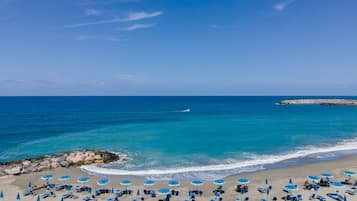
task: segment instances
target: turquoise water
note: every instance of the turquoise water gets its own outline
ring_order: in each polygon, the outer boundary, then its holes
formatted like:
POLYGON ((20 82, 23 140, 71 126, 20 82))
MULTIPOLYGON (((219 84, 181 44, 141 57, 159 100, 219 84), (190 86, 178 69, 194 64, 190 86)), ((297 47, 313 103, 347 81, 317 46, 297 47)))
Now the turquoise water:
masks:
POLYGON ((126 164, 109 164, 116 171, 90 168, 85 170, 100 174, 129 174, 163 178, 168 176, 183 177, 212 177, 223 176, 243 171, 252 171, 286 161, 295 161, 302 158, 306 161, 315 159, 336 157, 338 152, 351 153, 357 148, 357 107, 337 107, 313 105, 275 105, 279 100, 302 97, 1 97, 0 102, 0 161, 4 161, 37 156, 76 149, 93 148, 125 153, 129 160, 126 164), (191 112, 182 112, 186 108, 191 108, 191 112))

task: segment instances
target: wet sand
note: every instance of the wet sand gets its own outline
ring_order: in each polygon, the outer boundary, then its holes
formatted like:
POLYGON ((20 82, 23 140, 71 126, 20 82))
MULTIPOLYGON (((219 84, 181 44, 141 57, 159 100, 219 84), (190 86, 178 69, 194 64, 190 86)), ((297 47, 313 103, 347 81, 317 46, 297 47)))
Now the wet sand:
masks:
MULTIPOLYGON (((248 197, 252 200, 268 199, 267 195, 258 192, 257 187, 266 187, 264 179, 268 178, 269 182, 273 187, 268 200, 275 196, 279 199, 287 194, 281 188, 287 184, 291 177, 293 182, 299 186, 299 190, 295 194, 303 194, 303 200, 307 200, 313 192, 301 189, 308 175, 319 175, 324 172, 329 172, 335 176, 331 181, 342 181, 347 178, 343 173, 345 170, 357 171, 357 155, 336 160, 306 164, 299 166, 259 171, 252 173, 245 173, 224 178, 227 182, 222 186, 225 192, 222 196, 224 200, 234 201, 238 198, 243 198, 248 197), (246 178, 250 179, 249 192, 242 195, 235 191, 236 183, 237 178, 246 178)), ((56 179, 62 175, 70 175, 73 177, 66 182, 74 186, 79 184, 75 181, 80 177, 87 176, 92 180, 87 184, 95 189, 100 187, 95 183, 100 177, 89 175, 83 172, 78 168, 60 168, 50 172, 41 172, 17 176, 9 176, 0 178, 0 191, 4 192, 5 196, 3 200, 15 201, 16 194, 24 192, 30 180, 33 184, 41 184, 46 183, 40 179, 41 175, 48 173, 54 174, 54 179, 50 183, 62 183, 56 179)), ((167 188, 167 181, 157 181, 154 187, 148 187, 143 185, 144 178, 128 177, 114 177, 109 177, 110 181, 108 187, 122 190, 128 188, 135 192, 130 196, 123 196, 119 200, 131 201, 135 199, 139 200, 140 197, 136 196, 136 190, 151 189, 167 188), (133 185, 126 187, 120 186, 119 182, 125 179, 129 179, 133 181, 133 185)), ((204 185, 196 187, 191 185, 189 181, 180 181, 181 185, 172 189, 180 190, 180 196, 173 196, 171 201, 183 201, 188 199, 188 190, 201 189, 204 193, 202 197, 198 196, 196 198, 197 201, 207 201, 214 198, 213 190, 218 187, 211 181, 204 181, 204 185)), ((331 192, 336 192, 336 189, 332 188, 321 187, 317 193, 326 197, 326 193, 331 192)), ((58 201, 64 191, 55 192, 58 196, 55 198, 47 198, 43 200, 58 201)), ((21 196, 21 200, 28 201, 36 201, 36 196, 30 196, 25 197, 21 196)), ((155 199, 145 195, 145 200, 156 200, 163 199, 165 196, 158 195, 155 199)), ((83 193, 74 193, 80 198, 76 200, 81 200, 87 194, 83 193)), ((347 200, 357 200, 357 195, 353 196, 347 194, 347 200)), ((97 200, 105 200, 111 195, 100 195, 97 200)), ((347 186, 339 191, 343 192, 351 187, 347 186)), ((37 192, 42 193, 46 190, 42 189, 37 192)), ((329 197, 327 200, 331 200, 329 197)))

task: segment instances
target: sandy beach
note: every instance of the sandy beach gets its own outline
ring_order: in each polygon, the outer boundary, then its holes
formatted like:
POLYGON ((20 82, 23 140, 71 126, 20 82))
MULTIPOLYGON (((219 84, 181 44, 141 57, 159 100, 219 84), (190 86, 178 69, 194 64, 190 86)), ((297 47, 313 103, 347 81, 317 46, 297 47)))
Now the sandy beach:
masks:
MULTIPOLYGON (((252 200, 268 199, 267 195, 258 192, 257 188, 261 186, 266 187, 264 178, 268 178, 270 184, 273 188, 270 194, 269 201, 274 195, 279 199, 287 194, 281 188, 288 183, 289 178, 292 178, 293 182, 299 186, 299 190, 295 193, 303 194, 303 200, 307 200, 313 191, 303 190, 302 187, 308 175, 319 175, 324 172, 328 172, 334 175, 333 181, 342 181, 347 177, 342 173, 347 170, 357 171, 357 156, 348 157, 332 161, 312 163, 299 166, 278 169, 274 169, 236 175, 225 178, 226 182, 222 187, 225 192, 222 196, 224 200, 234 200, 247 197, 252 200), (235 192, 236 182, 237 178, 248 178, 250 181, 249 188, 249 192, 242 196, 240 193, 235 192)), ((56 178, 62 175, 71 175, 72 178, 65 182, 74 185, 79 185, 75 182, 79 177, 88 176, 91 180, 88 185, 95 188, 100 188, 96 183, 99 177, 86 174, 78 168, 59 168, 54 171, 48 172, 41 172, 16 176, 7 176, 0 179, 0 191, 4 192, 4 200, 15 200, 17 192, 23 193, 27 187, 29 180, 34 184, 42 184, 45 182, 40 179, 41 175, 48 173, 54 174, 55 179, 51 183, 61 183, 56 178)), ((173 196, 171 200, 175 201, 188 199, 188 191, 198 189, 203 191, 203 196, 197 196, 196 200, 200 201, 207 200, 214 198, 213 190, 218 187, 211 181, 204 181, 204 185, 196 187, 191 185, 189 181, 181 181, 181 186, 174 188, 180 191, 180 196, 173 196)), ((108 187, 118 189, 125 189, 126 187, 120 186, 119 181, 126 179, 133 180, 133 184, 127 188, 135 191, 151 188, 143 185, 144 179, 132 177, 109 177, 110 181, 108 187)), ((329 187, 321 187, 317 193, 326 197, 326 193, 336 191, 336 189, 329 187)), ((167 188, 167 181, 157 181, 155 185, 151 189, 167 188)), ((135 192, 132 196, 122 196, 119 200, 139 200, 142 195, 138 197, 135 192)), ((46 198, 45 200, 51 201, 59 200, 64 191, 59 191, 56 198, 46 198)), ((29 196, 25 197, 21 196, 21 200, 28 201, 36 200, 36 196, 29 196)), ((158 195, 155 199, 145 195, 145 200, 159 200, 165 197, 158 195)), ((100 195, 97 200, 106 200, 110 195, 100 195)), ((357 196, 347 195, 347 200, 357 200, 357 196)), ((83 193, 76 193, 80 198, 76 200, 80 200, 87 194, 83 193)), ((339 191, 342 192, 350 188, 347 186, 339 191)), ((46 190, 42 189, 37 192, 42 193, 46 190)))

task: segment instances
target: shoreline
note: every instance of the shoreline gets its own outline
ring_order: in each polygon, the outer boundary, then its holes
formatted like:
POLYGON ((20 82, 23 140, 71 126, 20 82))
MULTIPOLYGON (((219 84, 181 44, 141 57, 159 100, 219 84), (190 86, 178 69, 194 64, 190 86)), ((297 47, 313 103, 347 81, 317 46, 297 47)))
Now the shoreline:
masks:
MULTIPOLYGON (((243 196, 249 196, 250 200, 259 200, 267 197, 256 190, 259 186, 264 186, 265 179, 268 178, 273 187, 271 195, 279 198, 287 194, 282 191, 283 186, 288 183, 288 179, 292 178, 295 184, 299 185, 299 193, 303 195, 305 201, 312 192, 306 190, 302 190, 302 186, 308 175, 319 175, 324 172, 328 172, 334 175, 333 181, 343 181, 346 177, 342 172, 348 170, 357 171, 357 154, 333 160, 297 165, 293 167, 277 168, 266 170, 260 170, 250 173, 244 173, 225 177, 226 183, 222 188, 227 192, 222 196, 228 200, 233 200, 241 195, 234 190, 237 178, 246 178, 250 179, 249 192, 243 196)), ((68 168, 59 168, 52 171, 39 172, 15 176, 6 176, 0 178, 0 189, 10 198, 15 198, 17 192, 23 192, 26 188, 29 181, 35 184, 46 182, 40 179, 41 175, 48 173, 53 173, 56 178, 62 175, 70 175, 73 177, 67 182, 77 186, 76 180, 80 177, 85 176, 91 178, 89 185, 95 188, 99 188, 96 182, 101 177, 90 175, 75 167, 68 168)), ((133 185, 127 188, 134 190, 146 188, 143 184, 144 178, 140 178, 133 176, 120 176, 116 177, 108 177, 111 181, 108 187, 118 189, 123 189, 124 187, 119 185, 120 180, 129 179, 133 181, 133 185)), ((200 201, 211 199, 213 195, 212 190, 217 187, 210 181, 205 180, 204 185, 199 187, 205 194, 201 197, 196 198, 200 201)), ((187 191, 194 188, 188 180, 181 180, 181 186, 177 188, 181 192, 181 196, 172 198, 172 200, 183 200, 187 198, 187 191)), ((157 181, 156 184, 152 189, 167 188, 167 181, 157 181)), ((321 188, 318 193, 326 197, 326 192, 335 192, 335 188, 321 188)), ((22 200, 28 201, 36 199, 31 197, 22 197, 22 200)), ((132 200, 136 196, 128 196, 121 199, 124 200, 132 200)), ((99 200, 106 200, 107 196, 101 196, 99 200)), ((46 200, 52 201, 59 199, 48 198, 46 200)), ((55 178, 54 183, 61 183, 55 178)), ((82 198, 85 194, 77 194, 82 198)), ((346 186, 341 192, 348 189, 346 186)), ((348 198, 352 198, 350 195, 348 198)))

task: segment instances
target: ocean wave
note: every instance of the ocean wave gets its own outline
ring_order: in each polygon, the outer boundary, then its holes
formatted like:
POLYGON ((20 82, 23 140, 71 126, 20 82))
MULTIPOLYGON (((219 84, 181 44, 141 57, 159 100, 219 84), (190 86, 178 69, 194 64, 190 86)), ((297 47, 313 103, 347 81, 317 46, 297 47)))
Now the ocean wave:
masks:
MULTIPOLYGON (((332 153, 339 152, 357 150, 357 138, 350 140, 345 140, 333 146, 320 147, 312 146, 301 148, 292 152, 286 154, 270 155, 252 155, 251 159, 233 162, 233 163, 199 166, 185 167, 181 167, 165 169, 154 169, 132 170, 128 170, 118 169, 96 166, 97 165, 82 166, 81 170, 90 174, 98 175, 119 176, 140 176, 149 177, 156 178, 154 177, 166 178, 167 175, 188 174, 193 174, 200 175, 200 173, 209 172, 225 171, 226 172, 224 176, 227 176, 227 171, 236 170, 228 173, 228 174, 236 174, 242 172, 247 172, 259 170, 263 170, 265 165, 273 164, 289 160, 307 157, 312 156, 315 158, 319 158, 323 157, 322 154, 326 157, 332 153)), ((209 177, 214 179, 214 176, 209 177)))

